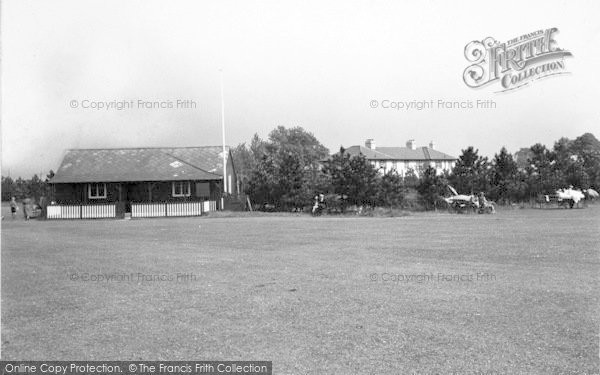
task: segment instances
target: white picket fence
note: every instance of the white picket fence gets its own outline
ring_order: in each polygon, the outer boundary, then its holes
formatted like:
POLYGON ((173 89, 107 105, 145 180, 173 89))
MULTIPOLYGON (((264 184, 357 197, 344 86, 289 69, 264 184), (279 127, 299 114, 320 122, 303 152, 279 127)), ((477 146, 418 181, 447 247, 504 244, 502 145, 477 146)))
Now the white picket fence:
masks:
POLYGON ((154 217, 162 217, 166 216, 166 209, 164 203, 131 203, 131 218, 154 217))
POLYGON ((53 205, 47 206, 47 219, 80 219, 109 218, 116 218, 116 204, 98 204, 96 205, 53 205))
MULTIPOLYGON (((131 218, 137 218, 166 217, 191 216, 200 216, 204 213, 217 210, 217 201, 205 201, 201 202, 184 202, 162 203, 131 203, 131 218)), ((72 205, 53 205, 47 206, 47 219, 84 219, 107 218, 116 218, 116 204, 72 205)))
POLYGON ((167 209, 167 216, 200 216, 202 213, 202 202, 184 202, 180 203, 169 203, 166 205, 167 209))
POLYGON ((217 211, 217 202, 215 201, 204 201, 203 204, 203 212, 210 212, 217 211))
POLYGON ((81 217, 85 219, 92 218, 116 218, 116 204, 102 204, 100 205, 83 205, 81 208, 81 217))
POLYGON ((131 218, 158 217, 197 216, 201 216, 204 212, 216 211, 216 201, 206 201, 202 202, 184 202, 162 203, 131 203, 131 218))

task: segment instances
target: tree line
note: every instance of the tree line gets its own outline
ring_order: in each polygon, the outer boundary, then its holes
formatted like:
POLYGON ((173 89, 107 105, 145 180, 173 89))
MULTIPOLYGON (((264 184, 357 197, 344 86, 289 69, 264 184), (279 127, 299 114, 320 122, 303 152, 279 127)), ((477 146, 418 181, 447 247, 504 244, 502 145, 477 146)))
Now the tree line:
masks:
POLYGON ((600 188, 600 142, 589 132, 573 140, 562 138, 555 142, 551 149, 539 143, 520 151, 516 160, 504 147, 494 157, 491 161, 479 155, 471 146, 464 150, 451 173, 447 176, 450 183, 458 190, 468 193, 483 191, 493 199, 500 203, 524 202, 539 194, 553 194, 557 189, 572 186, 577 189, 600 188))
MULTIPOLYGON (((453 186, 460 194, 476 194, 482 191, 490 199, 503 204, 529 201, 539 194, 553 194, 557 189, 572 186, 579 189, 600 188, 600 143, 593 134, 587 133, 573 140, 561 138, 550 148, 538 143, 520 151, 516 158, 503 147, 492 159, 480 155, 472 145, 464 149, 452 170, 439 174, 430 165, 423 165, 414 170, 409 170, 402 176, 392 170, 382 175, 363 155, 351 156, 342 148, 332 156, 313 134, 300 127, 287 128, 280 126, 271 131, 265 141, 255 134, 249 143, 241 143, 231 151, 243 191, 256 208, 287 211, 303 209, 313 204, 315 195, 325 194, 328 206, 343 211, 352 206, 435 209, 444 205, 443 197, 449 195, 448 185, 453 186)), ((49 196, 50 190, 48 181, 55 174, 51 170, 44 180, 35 174, 30 180, 2 176, 2 200, 33 198, 37 201, 43 196, 49 196)))
POLYGON ((9 176, 1 176, 1 197, 2 201, 9 201, 13 197, 20 201, 26 198, 33 198, 37 202, 39 202, 40 197, 48 197, 50 194, 50 188, 48 181, 54 176, 54 172, 51 170, 43 180, 36 174, 30 179, 25 179, 18 177, 15 181, 9 176))
POLYGON ((329 151, 313 134, 300 127, 286 128, 281 125, 270 132, 266 141, 255 134, 249 144, 242 143, 232 150, 237 172, 244 191, 255 207, 284 211, 301 209, 313 204, 315 195, 324 194, 328 199, 327 204, 343 211, 351 206, 366 207, 412 208, 434 209, 444 205, 443 197, 449 195, 448 185, 453 186, 461 194, 476 194, 482 191, 490 199, 503 204, 529 201, 539 194, 553 194, 557 189, 571 186, 582 189, 600 187, 600 143, 592 134, 587 133, 573 140, 561 137, 550 150, 539 143, 519 152, 516 158, 503 147, 491 160, 481 155, 472 145, 463 150, 452 170, 439 174, 430 165, 423 165, 414 170, 409 170, 401 177, 394 169, 382 175, 363 155, 350 156, 343 147, 330 157, 329 151))

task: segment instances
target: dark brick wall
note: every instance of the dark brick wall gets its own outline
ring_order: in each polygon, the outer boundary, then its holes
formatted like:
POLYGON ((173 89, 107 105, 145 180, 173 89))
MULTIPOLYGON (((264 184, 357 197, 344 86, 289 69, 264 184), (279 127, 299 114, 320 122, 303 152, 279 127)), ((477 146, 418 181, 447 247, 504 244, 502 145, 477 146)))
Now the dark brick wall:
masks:
POLYGON ((156 182, 150 183, 146 182, 134 183, 106 183, 106 198, 100 199, 90 199, 88 196, 88 189, 87 184, 54 184, 54 196, 52 200, 60 204, 95 203, 130 202, 166 202, 189 201, 215 200, 220 199, 222 188, 222 181, 190 181, 190 197, 172 197, 172 184, 169 180, 164 182, 156 182), (209 187, 209 195, 206 195, 206 188, 197 190, 196 182, 207 183, 209 187), (149 192, 149 185, 151 188, 151 195, 149 192), (119 186, 122 192, 119 195, 119 186))

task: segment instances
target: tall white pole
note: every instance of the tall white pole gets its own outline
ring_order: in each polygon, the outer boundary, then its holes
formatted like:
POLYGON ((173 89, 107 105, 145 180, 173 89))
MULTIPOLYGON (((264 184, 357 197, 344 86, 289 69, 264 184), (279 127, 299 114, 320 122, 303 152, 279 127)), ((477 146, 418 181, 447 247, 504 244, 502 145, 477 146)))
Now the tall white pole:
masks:
MULTIPOLYGON (((223 166, 223 193, 228 193, 227 184, 227 159, 225 141, 225 121, 224 98, 223 74, 223 71, 224 70, 220 69, 221 98, 221 114, 222 136, 222 144, 223 166)), ((222 197, 222 209, 224 202, 222 197)))

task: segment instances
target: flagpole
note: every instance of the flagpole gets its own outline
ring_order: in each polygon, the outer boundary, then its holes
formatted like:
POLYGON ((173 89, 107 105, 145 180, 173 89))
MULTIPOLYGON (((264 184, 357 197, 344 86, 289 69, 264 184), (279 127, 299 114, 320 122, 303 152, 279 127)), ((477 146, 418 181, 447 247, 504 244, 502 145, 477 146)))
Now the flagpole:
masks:
MULTIPOLYGON (((223 72, 222 69, 219 69, 220 73, 221 98, 221 115, 222 137, 222 144, 223 166, 223 194, 227 193, 227 162, 225 140, 225 121, 224 98, 223 72)), ((221 208, 224 209, 224 199, 222 195, 221 202, 221 208)))

